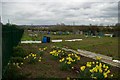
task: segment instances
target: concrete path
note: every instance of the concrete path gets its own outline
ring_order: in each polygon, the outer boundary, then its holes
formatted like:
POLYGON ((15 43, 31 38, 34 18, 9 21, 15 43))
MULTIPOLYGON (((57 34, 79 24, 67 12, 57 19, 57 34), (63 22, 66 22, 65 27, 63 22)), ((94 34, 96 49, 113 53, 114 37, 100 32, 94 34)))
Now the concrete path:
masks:
MULTIPOLYGON (((25 44, 30 43, 43 43, 40 41, 35 41, 29 40, 31 41, 21 41, 21 43, 27 43, 25 44)), ((66 41, 72 41, 70 42, 75 41, 81 41, 83 39, 73 39, 69 40, 65 40, 66 41)), ((62 42, 63 40, 61 39, 57 40, 51 40, 51 42, 62 42)))
POLYGON ((105 63, 109 64, 113 66, 118 67, 120 68, 120 61, 118 60, 112 60, 112 57, 107 56, 103 55, 96 53, 98 54, 91 52, 87 51, 78 49, 77 51, 71 49, 61 48, 67 51, 69 51, 80 54, 80 55, 91 58, 96 60, 96 56, 102 57, 101 61, 105 63))
POLYGON ((21 41, 21 43, 41 43, 41 41, 21 41))

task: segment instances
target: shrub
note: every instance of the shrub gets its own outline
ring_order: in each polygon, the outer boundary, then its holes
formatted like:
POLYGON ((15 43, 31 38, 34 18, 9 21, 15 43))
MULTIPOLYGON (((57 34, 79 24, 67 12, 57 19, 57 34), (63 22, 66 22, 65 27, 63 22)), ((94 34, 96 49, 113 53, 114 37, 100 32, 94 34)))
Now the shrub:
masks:
POLYGON ((14 47, 13 52, 13 57, 22 57, 22 58, 26 56, 27 54, 25 50, 20 46, 16 46, 18 47, 14 47))
POLYGON ((23 58, 19 57, 11 57, 10 62, 13 63, 18 63, 23 62, 23 58))
POLYGON ((30 74, 25 74, 21 72, 19 68, 15 65, 8 65, 4 74, 2 78, 4 80, 22 80, 26 79, 29 75, 30 74))

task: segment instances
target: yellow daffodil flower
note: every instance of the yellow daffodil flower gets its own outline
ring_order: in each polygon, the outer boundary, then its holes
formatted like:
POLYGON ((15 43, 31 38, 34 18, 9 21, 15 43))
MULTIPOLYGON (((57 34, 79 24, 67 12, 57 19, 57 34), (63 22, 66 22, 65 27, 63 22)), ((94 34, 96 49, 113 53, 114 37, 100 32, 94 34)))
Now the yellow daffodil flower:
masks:
POLYGON ((101 60, 102 57, 98 57, 97 55, 96 59, 99 60, 101 60))
POLYGON ((61 50, 58 50, 58 52, 61 52, 61 50))
POLYGON ((16 65, 19 65, 19 63, 16 63, 16 65))
POLYGON ((113 74, 109 75, 112 77, 113 77, 113 74))
POLYGON ((99 72, 102 73, 104 71, 101 69, 99 69, 99 72))
POLYGON ((87 67, 91 67, 91 64, 89 63, 86 64, 87 67))
POLYGON ((59 60, 59 62, 62 62, 62 60, 59 60))
POLYGON ((69 58, 71 55, 72 54, 68 54, 69 58))
POLYGON ((70 80, 70 77, 67 77, 67 80, 70 80))
POLYGON ((104 77, 107 78, 107 74, 105 73, 103 73, 104 77))
POLYGON ((92 77, 93 79, 97 79, 97 77, 92 77))
POLYGON ((109 70, 105 73, 109 74, 110 72, 110 70, 109 70))
POLYGON ((62 62, 63 61, 66 59, 62 58, 62 62))
POLYGON ((106 67, 104 63, 103 66, 104 69, 106 67))
POLYGON ((28 58, 28 56, 25 57, 28 58))
POLYGON ((98 62, 95 63, 98 64, 98 62))
POLYGON ((41 62, 41 60, 38 61, 41 62))
POLYGON ((78 57, 77 60, 80 60, 80 57, 78 57))
POLYGON ((41 57, 38 58, 41 59, 41 57))
POLYGON ((67 62, 67 64, 71 64, 71 62, 67 62))
POLYGON ((36 59, 36 57, 33 58, 36 59))
POLYGON ((28 55, 31 56, 31 54, 28 55))
POLYGON ((85 66, 81 66, 80 68, 83 72, 85 70, 85 66))

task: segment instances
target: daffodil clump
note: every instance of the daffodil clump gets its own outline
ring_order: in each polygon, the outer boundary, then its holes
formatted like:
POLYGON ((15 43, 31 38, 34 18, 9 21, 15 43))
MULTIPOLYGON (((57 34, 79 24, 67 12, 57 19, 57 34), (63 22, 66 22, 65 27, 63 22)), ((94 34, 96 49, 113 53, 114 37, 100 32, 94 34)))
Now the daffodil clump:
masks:
POLYGON ((72 64, 75 63, 80 60, 80 56, 76 55, 78 54, 73 53, 72 54, 68 54, 67 57, 64 57, 59 60, 59 61, 61 64, 61 69, 65 69, 63 70, 67 69, 65 70, 71 69, 72 64))
POLYGON ((21 67, 23 64, 23 62, 17 63, 13 62, 12 64, 9 60, 8 65, 9 66, 14 66, 18 68, 22 68, 21 67))
POLYGON ((39 48, 39 51, 46 51, 47 49, 47 47, 43 47, 45 48, 39 48))
POLYGON ((34 53, 30 53, 28 56, 24 57, 24 60, 27 60, 28 63, 32 63, 41 62, 41 60, 42 58, 38 56, 38 55, 34 53))
POLYGON ((66 52, 64 50, 58 49, 54 49, 50 52, 50 56, 51 55, 55 58, 53 59, 58 59, 62 57, 65 57, 66 56, 66 52))
MULTIPOLYGON (((81 70, 80 77, 89 78, 100 79, 103 78, 101 79, 108 78, 112 78, 113 76, 113 74, 111 74, 111 71, 108 65, 100 62, 101 61, 98 61, 94 62, 87 62, 86 65, 82 66, 80 66, 80 72, 81 70)), ((96 59, 99 60, 101 59, 96 59)))
POLYGON ((73 53, 72 54, 68 54, 67 57, 63 58, 59 60, 60 63, 63 62, 69 65, 76 62, 80 60, 80 56, 76 55, 78 54, 73 53))

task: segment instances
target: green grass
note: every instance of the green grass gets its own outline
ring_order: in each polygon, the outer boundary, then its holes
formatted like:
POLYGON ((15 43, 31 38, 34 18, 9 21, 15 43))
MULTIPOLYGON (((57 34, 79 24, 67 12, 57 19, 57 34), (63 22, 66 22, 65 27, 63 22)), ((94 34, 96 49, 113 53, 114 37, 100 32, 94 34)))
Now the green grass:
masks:
POLYGON ((102 54, 113 57, 113 58, 118 59, 120 60, 120 56, 118 54, 118 39, 116 38, 104 37, 102 38, 85 38, 81 41, 75 42, 68 42, 54 43, 53 44, 60 47, 66 46, 70 48, 75 50, 79 49, 86 50, 93 52, 102 54))
MULTIPOLYGON (((51 40, 56 39, 62 39, 63 41, 64 42, 56 43, 51 43, 49 44, 53 44, 60 47, 68 46, 70 48, 75 50, 79 49, 86 50, 93 52, 102 54, 113 57, 115 59, 119 59, 120 61, 120 56, 118 54, 118 38, 114 37, 113 38, 109 37, 100 37, 102 38, 94 37, 87 37, 87 38, 83 35, 69 34, 71 35, 47 35, 39 34, 37 38, 34 40, 42 40, 43 35, 44 36, 47 36, 51 38, 51 40), (82 41, 72 42, 65 42, 64 40, 70 39, 74 39, 76 38, 83 39, 82 41)), ((26 34, 28 33, 24 33, 22 40, 31 40, 34 39, 30 37, 26 34)))

